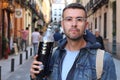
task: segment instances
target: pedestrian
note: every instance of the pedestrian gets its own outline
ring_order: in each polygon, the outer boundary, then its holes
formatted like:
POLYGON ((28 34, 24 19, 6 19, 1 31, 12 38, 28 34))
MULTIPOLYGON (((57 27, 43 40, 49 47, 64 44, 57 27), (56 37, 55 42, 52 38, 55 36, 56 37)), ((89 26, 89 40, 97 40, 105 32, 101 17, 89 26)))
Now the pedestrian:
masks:
POLYGON ((101 44, 101 48, 99 48, 104 50, 105 49, 104 44, 104 42, 102 36, 100 34, 99 30, 97 28, 95 31, 96 41, 100 43, 101 44))
POLYGON ((29 33, 28 29, 29 31, 29 28, 27 26, 25 30, 23 29, 19 31, 21 34, 21 49, 22 51, 26 50, 27 46, 27 42, 29 33), (24 48, 25 46, 25 50, 24 48))
POLYGON ((61 33, 60 33, 58 28, 56 28, 55 31, 54 36, 53 34, 54 39, 55 43, 54 41, 54 46, 57 46, 59 40, 63 39, 63 37, 61 33))
POLYGON ((32 41, 32 42, 34 50, 34 57, 36 55, 38 51, 39 41, 41 40, 41 36, 38 30, 38 28, 35 28, 34 32, 32 32, 32 39, 31 37, 32 41))
POLYGON ((41 36, 40 42, 41 41, 43 41, 44 32, 41 30, 39 32, 41 36))
MULTIPOLYGON (((97 80, 96 69, 96 53, 98 49, 93 46, 94 43, 89 42, 84 39, 84 35, 88 35, 84 33, 87 25, 87 14, 85 9, 81 4, 77 3, 72 3, 68 5, 63 9, 63 11, 61 25, 62 25, 66 38, 62 40, 54 52, 52 58, 51 57, 50 69, 50 73, 43 78, 47 78, 49 80, 97 80)), ((116 75, 115 66, 113 60, 111 56, 108 52, 105 52, 104 57, 103 67, 103 71, 101 76, 101 80, 116 80, 116 75)), ((39 76, 34 75, 37 74, 41 73, 41 67, 38 65, 40 65, 43 63, 36 60, 37 56, 35 56, 30 70, 31 80, 36 78, 36 80, 43 80, 39 78, 41 77, 39 76), (39 70, 36 70, 37 69, 39 70)), ((89 40, 91 39, 86 39, 89 40)))

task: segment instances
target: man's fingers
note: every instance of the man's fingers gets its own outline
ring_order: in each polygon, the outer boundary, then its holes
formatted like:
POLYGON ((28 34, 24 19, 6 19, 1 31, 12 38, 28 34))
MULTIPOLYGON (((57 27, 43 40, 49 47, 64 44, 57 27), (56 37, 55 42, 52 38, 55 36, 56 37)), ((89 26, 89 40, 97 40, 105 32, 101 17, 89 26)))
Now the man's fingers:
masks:
POLYGON ((37 60, 38 55, 35 55, 34 58, 34 60, 37 60))

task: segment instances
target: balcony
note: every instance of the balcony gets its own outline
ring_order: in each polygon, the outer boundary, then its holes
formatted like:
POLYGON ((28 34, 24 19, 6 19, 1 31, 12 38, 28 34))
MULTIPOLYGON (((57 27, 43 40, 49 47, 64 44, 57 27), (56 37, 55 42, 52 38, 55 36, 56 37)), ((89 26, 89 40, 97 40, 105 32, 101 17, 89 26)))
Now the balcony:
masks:
POLYGON ((27 0, 16 0, 14 1, 22 6, 20 7, 29 8, 29 1, 27 0))
POLYGON ((9 12, 12 13, 14 13, 15 7, 13 3, 13 0, 4 0, 3 3, 3 8, 9 12))
POLYGON ((86 10, 88 11, 93 10, 93 12, 95 12, 104 5, 107 4, 108 4, 109 0, 90 0, 86 6, 86 10))

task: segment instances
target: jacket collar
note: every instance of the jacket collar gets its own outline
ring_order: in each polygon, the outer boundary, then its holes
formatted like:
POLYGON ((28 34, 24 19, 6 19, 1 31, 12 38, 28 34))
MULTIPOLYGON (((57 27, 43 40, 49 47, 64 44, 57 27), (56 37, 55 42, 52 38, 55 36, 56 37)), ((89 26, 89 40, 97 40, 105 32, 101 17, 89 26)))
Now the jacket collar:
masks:
MULTIPOLYGON (((87 44, 85 48, 82 49, 85 49, 91 53, 94 53, 92 52, 91 51, 90 49, 97 49, 101 47, 101 46, 98 42, 90 43, 92 42, 87 42, 87 44)), ((67 42, 67 39, 65 38, 61 40, 58 42, 58 47, 60 50, 64 50, 64 48, 67 42)))

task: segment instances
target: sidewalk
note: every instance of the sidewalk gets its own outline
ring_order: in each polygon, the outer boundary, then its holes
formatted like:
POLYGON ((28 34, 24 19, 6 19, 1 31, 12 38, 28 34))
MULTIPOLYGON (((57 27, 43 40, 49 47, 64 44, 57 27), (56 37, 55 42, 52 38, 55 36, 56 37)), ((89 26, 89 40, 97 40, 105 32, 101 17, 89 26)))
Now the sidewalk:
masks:
MULTIPOLYGON (((2 59, 2 60, 0 60, 0 66, 1 66, 1 80, 7 80, 8 77, 13 73, 18 70, 17 69, 19 69, 26 62, 29 61, 29 59, 31 59, 32 58, 32 56, 30 56, 30 49, 33 48, 31 46, 26 49, 28 50, 28 58, 26 59, 26 52, 24 51, 24 52, 22 51, 18 53, 16 56, 15 54, 9 56, 8 59, 2 59), (11 60, 14 59, 14 71, 13 72, 11 72, 11 60), (22 64, 20 64, 20 54, 22 54, 22 64)), ((33 55, 33 52, 32 52, 32 55, 33 55)), ((34 51, 32 50, 32 51, 34 51)))
POLYGON ((116 69, 117 79, 118 80, 120 80, 120 75, 119 77, 120 72, 120 68, 119 70, 120 66, 120 60, 115 58, 114 59, 116 69))
POLYGON ((6 79, 9 80, 30 80, 30 70, 31 64, 33 60, 33 58, 29 58, 24 64, 19 67, 19 69, 11 73, 10 76, 6 79))

